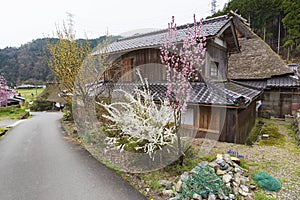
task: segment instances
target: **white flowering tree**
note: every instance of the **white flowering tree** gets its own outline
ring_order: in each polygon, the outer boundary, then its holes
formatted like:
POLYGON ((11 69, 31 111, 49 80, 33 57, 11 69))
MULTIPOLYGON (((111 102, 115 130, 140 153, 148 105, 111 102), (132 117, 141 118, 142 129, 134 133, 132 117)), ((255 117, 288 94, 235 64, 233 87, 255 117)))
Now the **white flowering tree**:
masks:
POLYGON ((178 45, 178 37, 183 37, 177 34, 177 28, 173 16, 171 23, 168 24, 168 33, 163 38, 163 43, 160 49, 161 53, 161 61, 167 68, 167 82, 168 84, 167 91, 169 98, 169 103, 173 112, 175 123, 175 129, 177 136, 178 148, 178 152, 180 156, 180 164, 183 165, 183 154, 181 145, 181 141, 179 129, 181 125, 183 115, 187 109, 187 104, 190 100, 192 89, 190 82, 197 81, 201 78, 201 68, 205 62, 206 42, 206 38, 202 29, 202 21, 197 22, 194 14, 194 22, 193 27, 187 27, 187 32, 183 38, 183 45, 178 45))
POLYGON ((124 96, 124 100, 109 104, 105 104, 97 103, 104 107, 109 114, 102 116, 111 122, 106 129, 108 136, 106 139, 107 143, 110 148, 116 148, 121 151, 126 150, 131 150, 146 153, 152 158, 155 151, 161 149, 166 146, 173 144, 176 139, 174 120, 174 116, 169 106, 169 102, 166 100, 160 100, 158 104, 154 101, 154 97, 149 88, 147 80, 142 78, 140 73, 137 69, 137 73, 140 77, 142 88, 135 87, 135 89, 131 92, 120 89, 114 91, 124 96))

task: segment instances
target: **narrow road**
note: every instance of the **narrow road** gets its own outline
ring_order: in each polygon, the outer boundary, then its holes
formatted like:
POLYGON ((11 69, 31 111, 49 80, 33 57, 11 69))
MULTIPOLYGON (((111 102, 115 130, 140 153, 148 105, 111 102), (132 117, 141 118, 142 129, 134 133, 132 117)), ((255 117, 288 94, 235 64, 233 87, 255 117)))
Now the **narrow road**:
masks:
POLYGON ((18 125, 0 140, 0 200, 142 200, 146 199, 137 191, 118 175, 93 158, 90 154, 81 147, 77 145, 71 144, 64 140, 61 131, 59 120, 63 115, 60 113, 35 113, 35 116, 18 125))

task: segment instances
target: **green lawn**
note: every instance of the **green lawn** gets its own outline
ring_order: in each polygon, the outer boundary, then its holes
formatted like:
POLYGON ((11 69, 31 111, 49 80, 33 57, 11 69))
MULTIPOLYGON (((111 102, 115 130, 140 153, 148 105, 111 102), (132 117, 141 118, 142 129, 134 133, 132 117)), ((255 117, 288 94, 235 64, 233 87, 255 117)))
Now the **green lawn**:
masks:
POLYGON ((0 107, 0 120, 5 120, 16 119, 20 119, 21 114, 22 115, 26 112, 25 109, 26 108, 19 108, 11 106, 7 107, 0 107))
POLYGON ((26 102, 33 101, 34 101, 39 94, 45 89, 43 88, 38 88, 36 89, 17 89, 17 93, 20 93, 22 97, 25 97, 26 98, 26 102))

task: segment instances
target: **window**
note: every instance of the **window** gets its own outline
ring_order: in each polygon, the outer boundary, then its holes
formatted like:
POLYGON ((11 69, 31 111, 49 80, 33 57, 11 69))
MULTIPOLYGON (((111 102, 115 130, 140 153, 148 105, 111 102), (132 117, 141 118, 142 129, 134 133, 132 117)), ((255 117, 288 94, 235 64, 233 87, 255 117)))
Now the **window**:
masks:
POLYGON ((218 77, 218 71, 219 63, 217 62, 212 61, 210 67, 210 76, 213 77, 218 77))

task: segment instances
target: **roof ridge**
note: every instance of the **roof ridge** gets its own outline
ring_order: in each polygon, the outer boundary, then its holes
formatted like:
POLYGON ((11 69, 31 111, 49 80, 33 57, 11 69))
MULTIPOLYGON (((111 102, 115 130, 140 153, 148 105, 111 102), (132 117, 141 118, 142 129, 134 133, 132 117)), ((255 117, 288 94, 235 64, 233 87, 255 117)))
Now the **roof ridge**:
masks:
MULTIPOLYGON (((143 37, 150 35, 153 35, 161 33, 167 32, 167 29, 159 29, 161 30, 151 31, 146 33, 138 34, 138 33, 131 36, 121 38, 117 39, 117 43, 119 41, 123 41, 132 39, 136 38, 143 37)), ((217 17, 205 19, 201 18, 203 25, 206 24, 217 21, 219 21, 224 18, 229 19, 229 16, 227 15, 222 15, 217 17)), ((188 23, 186 24, 185 24, 177 26, 177 30, 179 30, 193 26, 193 23, 188 23)), ((201 21, 197 21, 197 26, 200 22, 201 21)))

